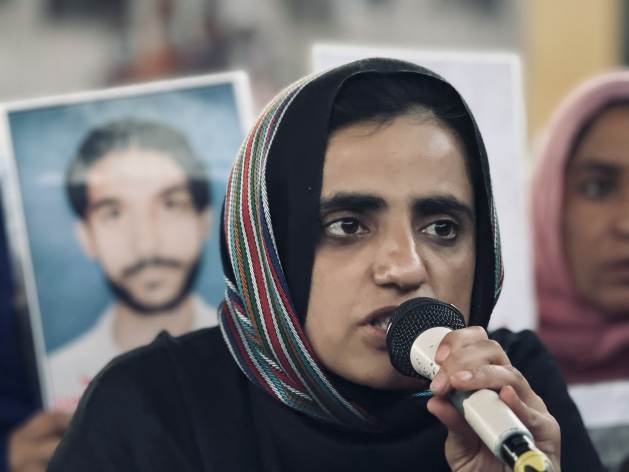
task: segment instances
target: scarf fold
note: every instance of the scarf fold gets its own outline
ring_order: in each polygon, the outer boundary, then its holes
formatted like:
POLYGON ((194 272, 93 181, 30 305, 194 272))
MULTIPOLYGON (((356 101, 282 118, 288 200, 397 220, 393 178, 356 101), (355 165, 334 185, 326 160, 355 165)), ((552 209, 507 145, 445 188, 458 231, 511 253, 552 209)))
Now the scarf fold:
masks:
POLYGON ((574 143, 583 127, 608 104, 622 100, 629 100, 629 71, 619 71, 591 79, 576 89, 560 106, 550 122, 537 164, 532 189, 532 215, 537 297, 540 315, 539 334, 558 360, 568 383, 586 383, 606 379, 629 378, 629 320, 614 320, 587 304, 577 293, 568 270, 563 243, 562 227, 563 199, 566 167, 573 151, 574 143))
MULTIPOLYGON (((390 73, 409 72, 421 77, 439 78, 427 70, 405 62, 380 59, 356 61, 323 74, 314 74, 304 78, 280 92, 264 110, 243 142, 229 178, 223 211, 223 226, 221 245, 226 283, 225 299, 219 308, 220 327, 234 359, 250 381, 287 406, 312 417, 348 428, 368 431, 379 429, 376 419, 360 405, 348 400, 319 362, 305 334, 303 327, 316 241, 319 228, 318 207, 328 126, 333 100, 344 81, 358 73, 390 73), (297 247, 291 249, 285 240, 291 236, 297 247)), ((477 137, 475 157, 470 158, 481 177, 474 185, 479 188, 483 207, 480 224, 488 238, 482 242, 485 254, 480 269, 492 274, 482 283, 475 283, 475 291, 480 292, 476 324, 485 325, 499 293, 502 277, 497 226, 491 193, 487 159, 478 129, 469 113, 477 137)), ((453 88, 453 99, 462 100, 453 88)))

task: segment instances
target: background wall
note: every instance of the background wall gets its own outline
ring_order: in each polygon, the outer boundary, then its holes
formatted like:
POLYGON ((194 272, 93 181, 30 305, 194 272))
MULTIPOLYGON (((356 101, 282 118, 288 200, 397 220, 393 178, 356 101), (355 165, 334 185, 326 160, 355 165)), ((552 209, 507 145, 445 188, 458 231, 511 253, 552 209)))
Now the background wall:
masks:
POLYGON ((113 0, 105 2, 94 0, 0 0, 0 63, 4 72, 0 87, 0 99, 57 93, 137 80, 238 67, 247 68, 254 78, 259 104, 281 87, 307 71, 309 46, 313 40, 333 40, 414 47, 483 48, 520 50, 521 2, 489 0, 188 0, 184 2, 171 0, 113 0))
POLYGON ((620 0, 599 0, 595 2, 585 0, 527 0, 523 22, 522 48, 526 67, 526 85, 529 128, 533 139, 537 136, 562 97, 580 82, 591 76, 620 66, 625 49, 622 34, 625 18, 625 2, 620 0))

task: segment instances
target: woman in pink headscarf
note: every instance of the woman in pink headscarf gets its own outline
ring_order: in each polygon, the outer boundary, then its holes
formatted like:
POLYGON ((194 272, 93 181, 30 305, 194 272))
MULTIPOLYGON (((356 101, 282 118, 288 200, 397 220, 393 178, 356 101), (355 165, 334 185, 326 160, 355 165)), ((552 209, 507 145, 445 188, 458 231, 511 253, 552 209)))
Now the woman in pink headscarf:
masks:
POLYGON ((613 468, 629 453, 629 70, 603 75, 587 82, 575 90, 558 109, 550 125, 538 164, 532 192, 537 293, 540 313, 540 335, 557 359, 602 458, 613 468))

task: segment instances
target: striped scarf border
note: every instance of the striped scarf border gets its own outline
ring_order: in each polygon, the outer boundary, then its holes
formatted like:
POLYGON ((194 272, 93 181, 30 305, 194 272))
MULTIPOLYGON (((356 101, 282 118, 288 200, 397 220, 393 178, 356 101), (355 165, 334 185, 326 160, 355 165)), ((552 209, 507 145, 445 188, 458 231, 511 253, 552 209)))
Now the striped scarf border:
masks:
POLYGON ((241 147, 230 176, 225 200, 224 225, 230 260, 236 281, 227 280, 225 300, 219 310, 220 326, 232 355, 245 375, 254 383, 288 406, 311 416, 335 423, 357 425, 368 429, 372 424, 370 417, 346 400, 334 387, 319 366, 293 307, 279 257, 271 223, 265 174, 269 150, 288 106, 305 85, 318 76, 312 75, 288 87, 269 104, 260 116, 241 147))

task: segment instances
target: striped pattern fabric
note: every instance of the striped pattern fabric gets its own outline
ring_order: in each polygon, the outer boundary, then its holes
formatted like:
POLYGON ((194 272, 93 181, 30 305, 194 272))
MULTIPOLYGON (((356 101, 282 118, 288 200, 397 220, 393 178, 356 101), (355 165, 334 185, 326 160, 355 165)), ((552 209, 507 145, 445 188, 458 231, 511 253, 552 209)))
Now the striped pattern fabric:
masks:
MULTIPOLYGON (((504 278, 504 267, 502 259, 500 233, 496 208, 492 196, 490 204, 490 223, 492 228, 492 232, 494 251, 494 305, 497 303, 502 289, 504 278)), ((488 190, 488 194, 491 195, 491 186, 488 190)))
POLYGON ((313 75, 305 78, 284 90, 265 109, 244 141, 233 167, 227 189, 223 222, 229 257, 236 281, 226 280, 226 297, 219 309, 220 325, 232 355, 248 378, 287 406, 328 422, 369 428, 370 418, 340 395, 320 368, 293 307, 276 246, 270 217, 265 176, 268 154, 276 131, 280 125, 285 111, 293 99, 308 82, 317 76, 313 75))

